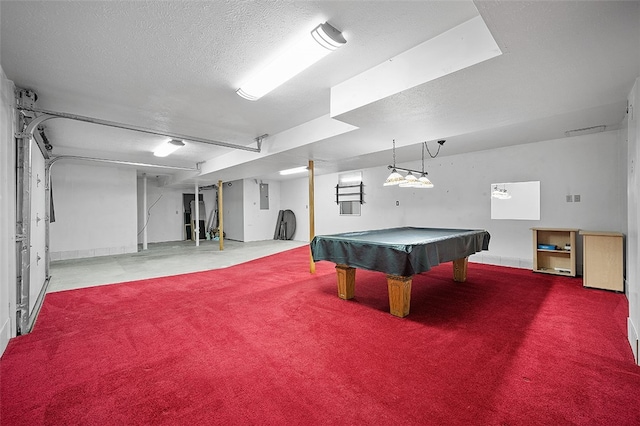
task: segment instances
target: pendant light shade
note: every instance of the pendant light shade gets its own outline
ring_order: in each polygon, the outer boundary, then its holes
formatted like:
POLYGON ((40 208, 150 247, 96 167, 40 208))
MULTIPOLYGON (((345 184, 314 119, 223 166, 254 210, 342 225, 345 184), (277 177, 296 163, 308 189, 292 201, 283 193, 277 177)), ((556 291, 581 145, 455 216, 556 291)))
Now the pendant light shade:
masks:
POLYGON ((405 175, 405 180, 408 184, 412 184, 418 181, 418 179, 415 175, 414 176, 410 170, 406 176, 405 175))
POLYGON ((394 168, 389 176, 384 183, 383 186, 387 186, 398 185, 404 182, 405 182, 405 178, 399 173, 397 172, 395 168, 394 168))
POLYGON ((417 188, 421 189, 432 188, 434 187, 433 183, 426 177, 426 174, 422 174, 419 179, 412 175, 415 180, 410 180, 407 174, 407 182, 400 184, 400 187, 407 188, 417 188))
POLYGON ((426 174, 422 174, 422 175, 418 180, 418 181, 421 185, 421 187, 426 188, 433 188, 434 186, 432 182, 426 177, 426 174))

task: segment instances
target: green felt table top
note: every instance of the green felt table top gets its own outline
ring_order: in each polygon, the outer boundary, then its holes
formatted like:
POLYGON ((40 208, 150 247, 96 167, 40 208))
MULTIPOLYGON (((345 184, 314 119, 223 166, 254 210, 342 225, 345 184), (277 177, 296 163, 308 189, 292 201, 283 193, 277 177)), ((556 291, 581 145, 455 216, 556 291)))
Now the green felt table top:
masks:
POLYGON ((311 250, 314 261, 325 260, 344 265, 383 272, 393 275, 409 276, 418 273, 427 271, 438 264, 466 257, 477 252, 488 249, 490 234, 485 230, 403 227, 316 236, 311 243, 311 250))

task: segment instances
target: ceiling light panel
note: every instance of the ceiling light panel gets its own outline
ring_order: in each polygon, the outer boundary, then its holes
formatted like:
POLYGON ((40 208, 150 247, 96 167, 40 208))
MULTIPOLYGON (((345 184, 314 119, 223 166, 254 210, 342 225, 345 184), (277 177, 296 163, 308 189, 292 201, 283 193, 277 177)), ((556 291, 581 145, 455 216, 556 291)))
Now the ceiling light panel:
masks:
POLYGON ((157 148, 154 152, 154 156, 159 157, 165 157, 172 153, 181 147, 185 145, 183 141, 177 140, 169 140, 162 145, 157 148))
POLYGON ((278 173, 281 175, 288 175, 306 172, 308 169, 308 167, 306 166, 302 166, 300 167, 293 168, 291 169, 283 170, 278 173))
POLYGON ((284 51, 261 70, 243 83, 236 93, 246 99, 253 101, 259 99, 333 51, 344 45, 346 41, 340 32, 329 24, 325 23, 319 25, 284 51))

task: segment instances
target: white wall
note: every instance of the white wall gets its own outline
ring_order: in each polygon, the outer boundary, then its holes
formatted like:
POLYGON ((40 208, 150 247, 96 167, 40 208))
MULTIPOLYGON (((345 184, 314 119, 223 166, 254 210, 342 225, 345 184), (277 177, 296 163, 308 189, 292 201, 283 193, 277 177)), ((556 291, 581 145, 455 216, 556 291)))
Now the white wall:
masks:
MULTIPOLYGON (((188 239, 186 234, 184 222, 184 209, 183 194, 189 194, 193 195, 195 188, 190 189, 184 188, 173 188, 164 186, 156 177, 147 176, 147 212, 143 208, 144 191, 143 186, 143 178, 139 177, 137 181, 138 237, 138 243, 143 244, 143 227, 147 226, 147 242, 152 243, 176 241, 180 241, 188 239)), ((198 219, 205 221, 205 227, 215 207, 216 190, 210 189, 201 189, 200 193, 205 204, 206 216, 198 219)))
POLYGON ((244 242, 256 241, 260 241, 273 239, 280 206, 280 183, 276 181, 265 181, 259 182, 252 179, 244 180, 244 196, 243 205, 244 223, 244 242), (260 207, 260 183, 268 184, 269 192, 269 209, 262 210, 260 207))
POLYGON ((138 236, 137 240, 140 245, 143 241, 143 229, 146 223, 147 239, 148 243, 185 240, 185 236, 183 193, 190 192, 181 189, 171 188, 160 186, 158 180, 154 177, 147 177, 147 211, 145 212, 143 208, 143 178, 137 178, 137 203, 138 215, 137 230, 138 236))
POLYGON ((628 144, 628 161, 626 165, 627 177, 627 213, 628 226, 626 243, 627 253, 627 269, 626 292, 629 302, 628 333, 629 342, 633 350, 636 361, 640 365, 640 344, 638 339, 640 331, 640 280, 639 276, 640 252, 640 242, 639 235, 640 223, 638 203, 640 182, 638 175, 638 165, 640 165, 640 151, 638 147, 640 142, 640 113, 638 109, 640 97, 640 78, 638 78, 629 96, 628 130, 627 134, 628 144))
MULTIPOLYGON (((394 195, 381 185, 386 178, 388 173, 385 166, 362 170, 362 174, 364 186, 364 203, 360 216, 341 216, 336 202, 335 187, 338 182, 338 174, 332 174, 315 176, 314 198, 315 210, 315 235, 402 226, 404 222, 404 208, 396 208, 394 195)), ((297 227, 294 239, 300 241, 309 241, 309 212, 308 177, 281 182, 281 198, 280 203, 283 209, 291 209, 296 216, 297 227)))
MULTIPOLYGON (((549 141, 444 158, 440 161, 429 162, 429 172, 433 180, 440 183, 431 194, 414 190, 416 200, 408 206, 407 224, 425 226, 434 223, 438 226, 458 226, 487 229, 492 235, 490 250, 474 257, 474 261, 520 267, 530 268, 532 258, 531 227, 573 228, 621 232, 625 230, 624 213, 625 186, 620 154, 622 150, 618 131, 549 141), (512 220, 490 220, 490 183, 526 181, 541 181, 540 221, 512 220), (581 195, 581 203, 567 203, 565 195, 581 195)), ((582 270, 581 244, 577 243, 578 271, 582 270)))
POLYGON ((63 159, 52 167, 52 186, 56 221, 50 225, 50 246, 51 260, 58 260, 137 252, 137 197, 136 170, 97 166, 90 164, 65 163, 63 159))
POLYGON ((15 153, 13 108, 14 102, 14 84, 8 80, 0 67, 1 89, 0 120, 0 269, 0 357, 4 351, 10 338, 15 336, 16 264, 15 214, 16 206, 15 153))
MULTIPOLYGON (((340 216, 335 201, 335 188, 339 174, 317 176, 315 180, 315 216, 316 234, 323 234, 401 226, 472 228, 486 228, 491 234, 490 250, 473 256, 472 261, 525 268, 532 268, 532 244, 531 227, 566 227, 593 230, 626 232, 625 212, 626 180, 624 173, 624 154, 626 147, 616 130, 592 135, 548 141, 426 160, 425 165, 435 188, 422 190, 394 187, 383 187, 382 184, 389 172, 384 166, 363 170, 365 201, 361 216, 340 216), (541 221, 490 220, 490 191, 492 183, 526 181, 541 181, 541 221), (581 203, 566 203, 566 195, 581 195, 581 203)), ((308 217, 307 178, 281 183, 281 203, 291 205, 298 218, 308 217)), ((308 220, 298 220, 297 240, 308 241, 308 220)), ((418 169, 422 166, 417 162, 400 165, 409 168, 418 169)), ((581 250, 578 246, 578 270, 581 271, 581 250)))
POLYGON ((243 212, 244 196, 244 180, 237 180, 223 183, 223 230, 225 234, 225 238, 238 241, 245 241, 244 228, 244 216, 243 212))
MULTIPOLYGON (((259 241, 272 239, 279 209, 280 187, 279 182, 263 181, 269 185, 270 205, 268 210, 260 210, 259 190, 260 182, 251 179, 242 181, 233 181, 231 186, 223 183, 225 211, 224 226, 227 238, 240 241, 259 241)), ((193 189, 170 188, 164 186, 155 176, 148 176, 147 181, 147 209, 149 215, 143 211, 143 178, 139 176, 137 185, 138 195, 138 243, 142 244, 143 238, 142 231, 146 221, 148 243, 185 240, 183 220, 183 194, 193 194, 193 189)), ((216 189, 201 189, 200 193, 205 203, 206 217, 201 218, 207 224, 213 212, 216 208, 216 189)))

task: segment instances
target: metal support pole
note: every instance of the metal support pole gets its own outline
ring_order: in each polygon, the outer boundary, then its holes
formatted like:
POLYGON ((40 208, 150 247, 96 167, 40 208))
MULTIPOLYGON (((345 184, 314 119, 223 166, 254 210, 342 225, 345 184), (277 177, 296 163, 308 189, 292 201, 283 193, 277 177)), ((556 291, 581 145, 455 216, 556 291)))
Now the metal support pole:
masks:
POLYGON ((220 179, 218 182, 218 209, 219 225, 218 229, 219 233, 219 247, 220 251, 224 250, 224 238, 223 215, 223 183, 220 179))
POLYGON ((143 250, 148 250, 148 239, 147 226, 149 218, 147 210, 147 182, 148 180, 146 172, 143 176, 143 250))
POLYGON ((196 181, 194 190, 195 192, 195 200, 194 204, 195 212, 195 224, 194 222, 193 227, 195 234, 195 246, 198 247, 200 242, 199 237, 200 232, 198 231, 200 230, 199 225, 199 193, 198 195, 199 188, 198 184, 196 181))
MULTIPOLYGON (((314 191, 314 164, 313 160, 309 160, 308 166, 309 188, 309 227, 310 237, 309 241, 311 242, 315 236, 315 232, 314 191)), ((312 254, 310 252, 310 273, 315 273, 315 263, 313 260, 312 254)))

